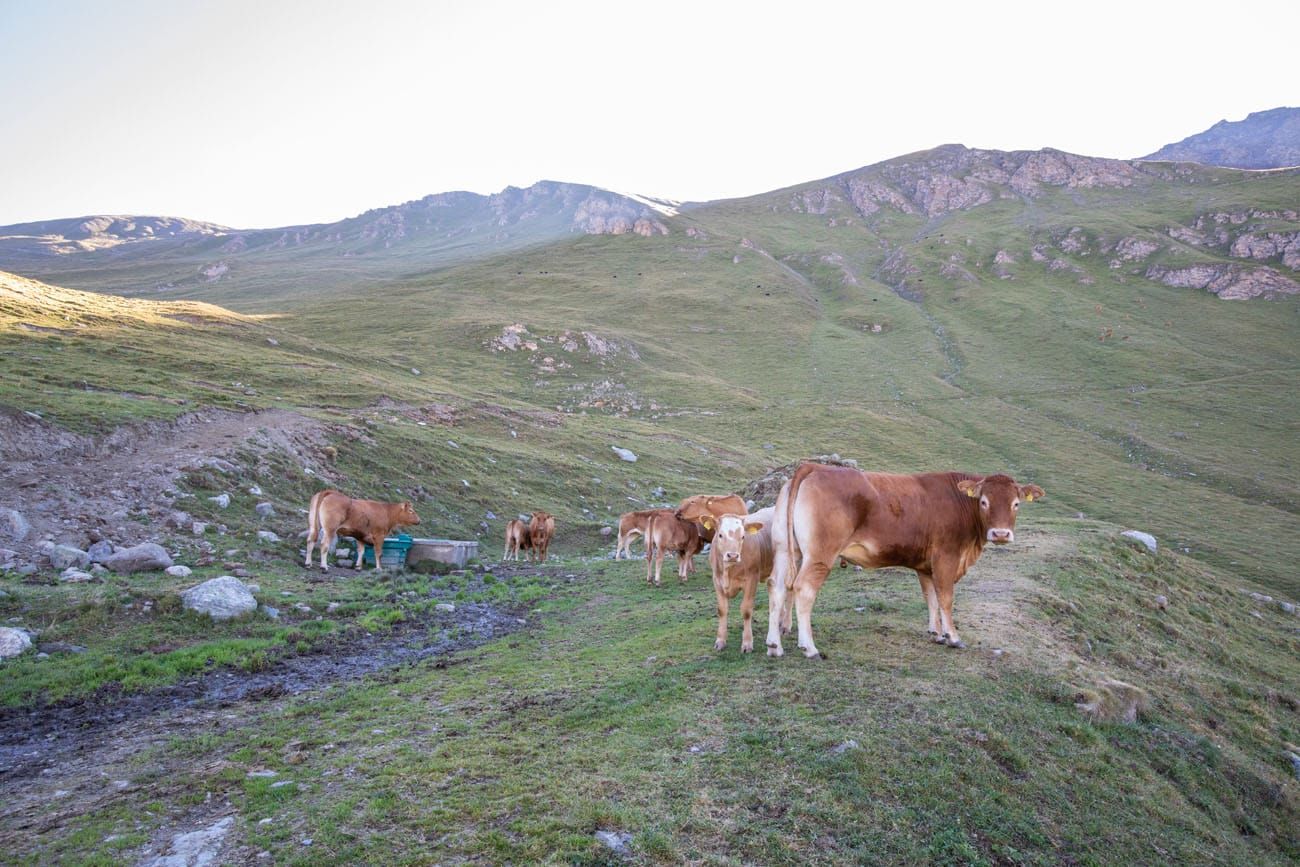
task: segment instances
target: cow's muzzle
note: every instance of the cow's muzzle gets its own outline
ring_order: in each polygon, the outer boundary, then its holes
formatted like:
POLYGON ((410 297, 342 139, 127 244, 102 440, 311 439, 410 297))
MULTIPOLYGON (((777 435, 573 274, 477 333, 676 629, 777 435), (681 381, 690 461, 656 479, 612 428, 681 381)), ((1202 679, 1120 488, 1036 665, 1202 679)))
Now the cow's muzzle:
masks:
POLYGON ((990 528, 987 532, 987 540, 994 544, 1006 544, 1014 541, 1014 534, 1013 530, 1005 528, 990 528))
POLYGON ((741 558, 740 552, 723 552, 723 561, 726 563, 738 563, 741 558))

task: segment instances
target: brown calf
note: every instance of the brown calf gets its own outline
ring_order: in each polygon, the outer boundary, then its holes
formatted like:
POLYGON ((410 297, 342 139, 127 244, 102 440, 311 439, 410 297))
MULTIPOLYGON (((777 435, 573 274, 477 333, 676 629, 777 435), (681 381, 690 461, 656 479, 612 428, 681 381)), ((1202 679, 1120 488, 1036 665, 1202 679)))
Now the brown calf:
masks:
POLYGON ((645 536, 647 571, 647 582, 659 586, 663 559, 667 551, 675 551, 678 558, 678 572, 680 580, 684 583, 691 569, 692 557, 703 549, 705 542, 700 528, 693 522, 677 518, 673 510, 655 510, 650 517, 645 536))
POLYGON ((531 548, 531 541, 528 526, 523 520, 513 519, 507 523, 505 530, 505 549, 501 560, 519 560, 521 551, 525 551, 531 548))
POLYGON ((809 658, 819 656, 811 635, 811 611, 818 593, 837 557, 866 568, 901 566, 915 570, 929 609, 929 631, 936 642, 964 647, 952 619, 953 587, 980 556, 986 543, 1005 544, 1014 540, 1014 525, 1020 504, 1045 496, 1037 485, 1022 485, 1005 475, 980 476, 956 472, 903 475, 865 472, 845 467, 803 463, 779 495, 773 524, 774 572, 769 603, 768 655, 781 656, 780 631, 789 627, 791 602, 798 610, 798 645, 809 658), (796 555, 803 558, 796 571, 796 555))
POLYGON ((550 542, 553 537, 555 525, 555 520, 553 516, 543 511, 537 511, 532 513, 528 528, 529 539, 531 544, 528 557, 541 562, 545 562, 550 542))
POLYGON ((312 497, 309 507, 309 522, 305 566, 310 566, 313 548, 319 541, 320 547, 320 569, 328 572, 327 556, 340 535, 355 538, 358 547, 354 569, 361 570, 366 545, 370 544, 375 554, 376 571, 382 571, 381 558, 384 538, 396 527, 402 525, 417 525, 421 522, 410 501, 393 503, 351 498, 334 489, 320 491, 312 497))
MULTIPOLYGON (((743 590, 742 607, 742 653, 753 652, 752 619, 758 581, 768 581, 773 569, 773 551, 770 533, 774 507, 769 507, 750 515, 725 514, 716 520, 715 531, 709 558, 717 602, 718 626, 714 649, 720 651, 726 646, 729 601, 743 590)), ((700 519, 707 524, 715 522, 711 515, 700 519)))
POLYGON ((646 527, 650 516, 656 510, 640 510, 622 514, 619 520, 615 559, 620 559, 620 553, 624 554, 626 559, 630 559, 630 545, 636 536, 644 536, 646 527))
POLYGON ((746 515, 747 509, 744 499, 737 495, 693 495, 683 500, 676 511, 676 518, 696 522, 704 529, 705 542, 711 542, 715 530, 704 526, 701 520, 705 515, 715 518, 713 524, 716 528, 716 519, 726 514, 746 515))

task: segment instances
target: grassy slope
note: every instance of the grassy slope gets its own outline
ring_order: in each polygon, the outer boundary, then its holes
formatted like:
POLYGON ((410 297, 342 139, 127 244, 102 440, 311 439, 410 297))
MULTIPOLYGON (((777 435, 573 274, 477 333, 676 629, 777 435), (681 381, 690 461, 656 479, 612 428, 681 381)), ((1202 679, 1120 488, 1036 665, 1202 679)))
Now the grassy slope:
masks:
MULTIPOLYGON (((105 863, 145 840, 151 826, 229 799, 239 812, 241 838, 281 863, 460 861, 601 863, 608 857, 591 836, 599 829, 628 831, 638 860, 656 863, 842 863, 847 860, 940 864, 1291 863, 1300 853, 1295 785, 1278 744, 1298 739, 1294 619, 1271 606, 1257 619, 1229 575, 1178 555, 1152 555, 1111 542, 1113 529, 1096 523, 1036 521, 1018 549, 985 557, 958 593, 972 650, 960 654, 928 644, 923 635, 924 608, 910 575, 835 572, 817 607, 816 628, 830 659, 741 657, 735 620, 728 650, 712 653, 712 595, 703 582, 652 590, 641 581, 642 563, 567 563, 584 578, 552 588, 530 630, 462 656, 466 664, 408 669, 400 675, 270 707, 228 730, 177 739, 108 772, 134 780, 125 796, 22 843, 47 857, 79 856, 88 841, 119 835, 96 856, 105 863), (1136 726, 1088 722, 1073 706, 1079 693, 1110 677, 1148 690, 1151 706, 1136 726), (156 769, 179 764, 194 769, 158 778, 156 769), (279 771, 278 779, 245 778, 261 767, 279 771), (1157 592, 1171 599, 1167 612, 1152 605, 1157 592)), ((422 592, 391 597, 398 607, 421 604, 422 592)), ((313 593, 348 592, 337 584, 313 593)))

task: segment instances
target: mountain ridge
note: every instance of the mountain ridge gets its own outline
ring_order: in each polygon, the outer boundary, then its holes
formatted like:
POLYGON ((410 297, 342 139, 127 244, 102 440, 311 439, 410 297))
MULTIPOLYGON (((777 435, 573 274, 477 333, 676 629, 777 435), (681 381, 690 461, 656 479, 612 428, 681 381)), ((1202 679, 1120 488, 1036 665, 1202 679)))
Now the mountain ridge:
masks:
POLYGON ((1300 107, 1280 107, 1251 113, 1241 121, 1221 120, 1208 129, 1167 145, 1140 160, 1185 161, 1209 165, 1252 170, 1300 167, 1300 107))

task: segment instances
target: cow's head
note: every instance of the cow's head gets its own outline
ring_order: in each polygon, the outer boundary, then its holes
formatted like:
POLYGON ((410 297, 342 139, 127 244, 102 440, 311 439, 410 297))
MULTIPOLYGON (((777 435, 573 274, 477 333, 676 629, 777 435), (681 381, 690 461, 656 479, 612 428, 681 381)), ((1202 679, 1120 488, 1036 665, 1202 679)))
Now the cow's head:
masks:
POLYGON ((700 519, 699 523, 714 533, 712 544, 724 565, 740 563, 745 536, 759 533, 765 525, 760 522, 747 522, 744 515, 726 514, 719 518, 709 515, 700 519))
POLYGON ((675 512, 675 516, 681 520, 693 521, 698 523, 706 516, 713 517, 710 506, 715 497, 704 495, 697 495, 687 498, 675 512))
POLYGON ((979 479, 961 480, 957 485, 958 489, 967 496, 978 500, 978 513, 984 541, 996 544, 1004 544, 1014 541, 1014 528, 1019 507, 1022 502, 1030 502, 1044 496, 1044 490, 1034 484, 1020 485, 1008 476, 999 474, 979 479))
POLYGON ((413 507, 412 501, 405 501, 400 504, 398 524, 405 525, 418 525, 420 520, 413 507))

